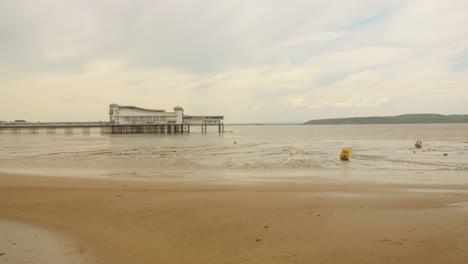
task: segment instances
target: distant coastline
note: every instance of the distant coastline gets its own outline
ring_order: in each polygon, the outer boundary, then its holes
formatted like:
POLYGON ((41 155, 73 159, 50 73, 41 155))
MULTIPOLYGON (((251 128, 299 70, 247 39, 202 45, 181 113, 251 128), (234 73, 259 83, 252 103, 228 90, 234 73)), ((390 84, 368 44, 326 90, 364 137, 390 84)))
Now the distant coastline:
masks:
POLYGON ((371 117, 363 117, 343 118, 327 119, 313 120, 303 123, 306 125, 333 125, 356 124, 419 124, 442 123, 468 123, 468 115, 451 115, 429 114, 405 114, 403 115, 393 116, 371 117))

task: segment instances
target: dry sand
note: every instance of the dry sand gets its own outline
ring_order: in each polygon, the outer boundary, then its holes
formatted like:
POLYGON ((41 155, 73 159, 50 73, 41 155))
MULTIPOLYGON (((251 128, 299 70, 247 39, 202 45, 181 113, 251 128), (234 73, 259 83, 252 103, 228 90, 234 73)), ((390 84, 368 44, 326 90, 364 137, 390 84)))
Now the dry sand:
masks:
POLYGON ((468 263, 468 185, 444 186, 385 185, 320 181, 299 184, 289 183, 220 184, 84 179, 0 174, 0 218, 19 221, 41 227, 52 228, 81 242, 81 252, 97 258, 99 263, 231 263, 468 263))

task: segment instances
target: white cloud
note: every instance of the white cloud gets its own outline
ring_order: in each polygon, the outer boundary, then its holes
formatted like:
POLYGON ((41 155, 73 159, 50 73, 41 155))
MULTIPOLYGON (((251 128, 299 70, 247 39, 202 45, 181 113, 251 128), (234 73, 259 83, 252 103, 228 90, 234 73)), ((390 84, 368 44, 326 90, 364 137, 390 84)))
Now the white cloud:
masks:
POLYGON ((310 107, 304 104, 304 99, 302 98, 291 98, 289 103, 289 107, 295 109, 301 109, 308 108, 310 107))

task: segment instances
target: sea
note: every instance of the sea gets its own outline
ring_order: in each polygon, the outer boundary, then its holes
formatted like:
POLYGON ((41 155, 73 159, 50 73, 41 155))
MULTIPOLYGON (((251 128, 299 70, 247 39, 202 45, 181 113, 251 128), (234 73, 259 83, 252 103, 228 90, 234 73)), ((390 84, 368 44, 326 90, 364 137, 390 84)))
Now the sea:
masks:
POLYGON ((67 177, 122 178, 179 181, 239 182, 262 181, 283 181, 298 182, 319 179, 337 181, 367 181, 393 183, 448 184, 468 184, 468 124, 406 124, 397 125, 225 125, 226 133, 218 134, 217 127, 208 128, 208 133, 201 133, 197 127, 192 127, 190 134, 148 134, 118 135, 101 134, 99 129, 64 131, 58 130, 53 134, 40 130, 35 133, 26 130, 16 133, 6 131, 0 132, 0 172, 67 177), (340 151, 345 148, 351 151, 350 161, 339 160, 340 151), (414 148, 417 140, 422 141, 422 148, 414 148))

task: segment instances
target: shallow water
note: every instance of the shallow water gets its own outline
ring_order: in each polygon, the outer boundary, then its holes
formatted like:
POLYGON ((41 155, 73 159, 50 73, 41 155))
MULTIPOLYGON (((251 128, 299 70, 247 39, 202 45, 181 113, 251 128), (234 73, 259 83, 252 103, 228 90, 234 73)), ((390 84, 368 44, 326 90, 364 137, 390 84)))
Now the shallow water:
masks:
POLYGON ((40 174, 103 177, 190 179, 198 177, 209 177, 222 179, 249 178, 253 175, 271 178, 306 177, 318 171, 324 175, 339 175, 340 177, 377 174, 382 175, 392 174, 394 179, 403 178, 409 173, 421 179, 436 179, 443 182, 445 178, 455 178, 457 183, 468 183, 468 124, 429 124, 425 125, 362 125, 306 126, 299 125, 231 126, 226 125, 225 129, 233 132, 219 135, 214 129, 206 134, 198 133, 194 127, 191 134, 153 135, 101 135, 97 129, 88 134, 84 134, 77 128, 71 135, 58 130, 56 134, 47 134, 45 130, 35 134, 29 134, 26 130, 16 134, 5 133, 0 134, 0 171, 40 174), (341 162, 338 157, 342 148, 351 148, 351 162, 341 162), (423 143, 423 149, 414 149, 414 143, 420 139, 423 143))

